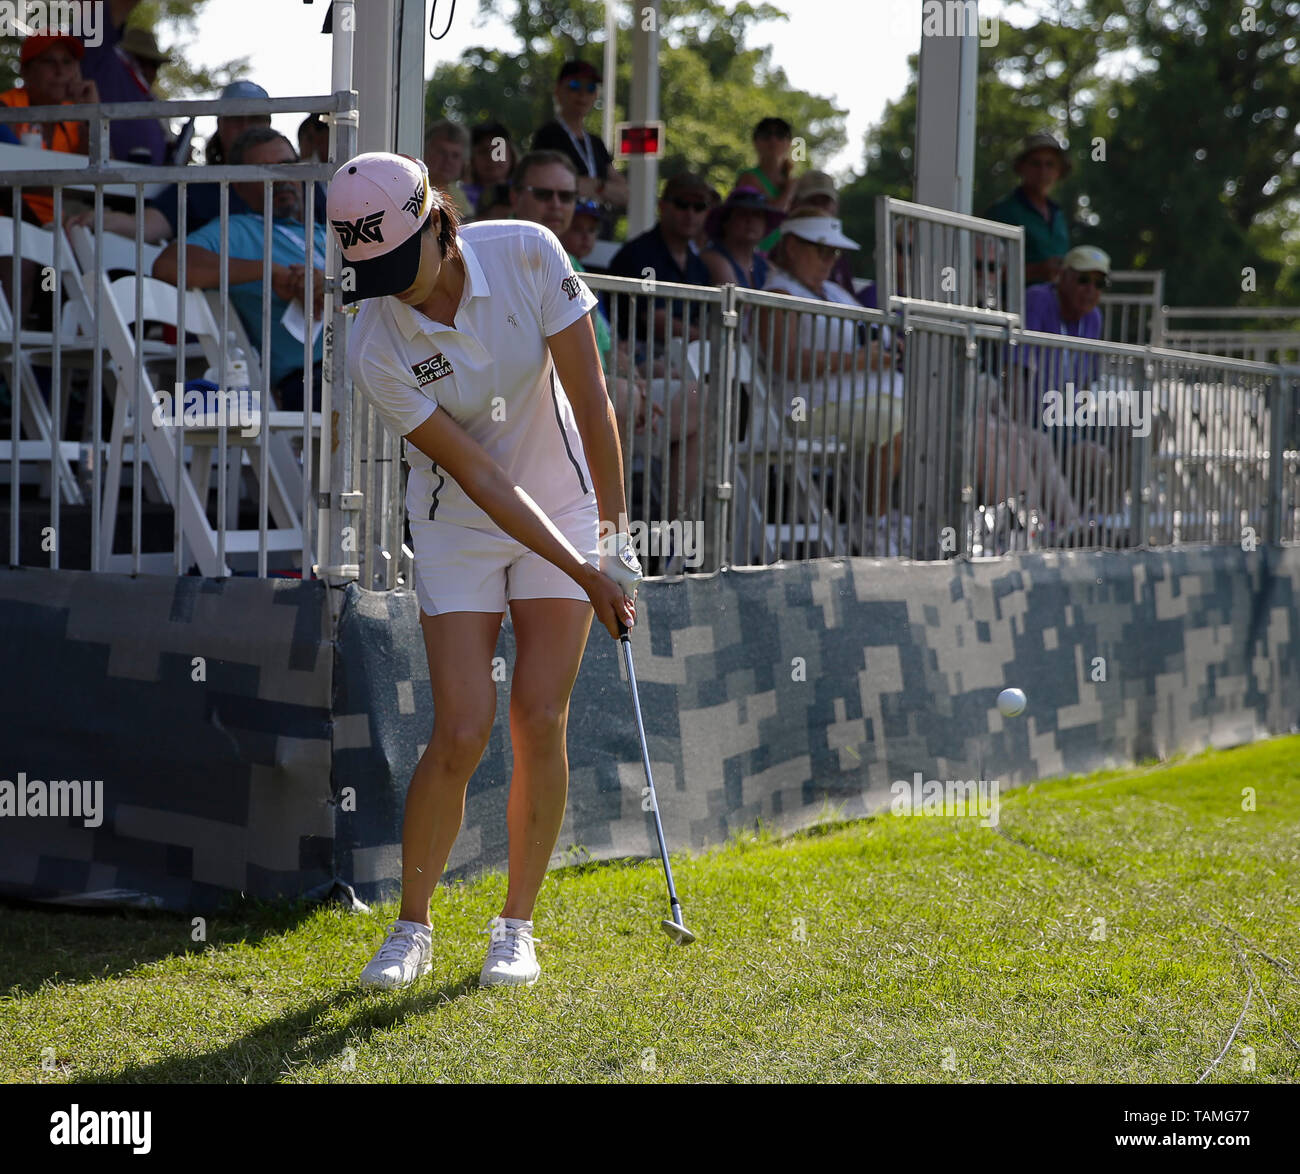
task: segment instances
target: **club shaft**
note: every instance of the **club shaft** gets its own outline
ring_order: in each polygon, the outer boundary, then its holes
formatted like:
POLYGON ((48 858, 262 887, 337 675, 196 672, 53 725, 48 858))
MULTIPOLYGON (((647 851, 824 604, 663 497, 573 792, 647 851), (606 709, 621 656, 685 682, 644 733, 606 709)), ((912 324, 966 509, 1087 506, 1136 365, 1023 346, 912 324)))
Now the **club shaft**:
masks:
POLYGON ((625 633, 620 639, 633 698, 635 714, 645 773, 650 793, 652 811, 674 919, 682 925, 680 906, 675 890, 666 843, 662 827, 652 773, 633 663, 629 636, 625 633))

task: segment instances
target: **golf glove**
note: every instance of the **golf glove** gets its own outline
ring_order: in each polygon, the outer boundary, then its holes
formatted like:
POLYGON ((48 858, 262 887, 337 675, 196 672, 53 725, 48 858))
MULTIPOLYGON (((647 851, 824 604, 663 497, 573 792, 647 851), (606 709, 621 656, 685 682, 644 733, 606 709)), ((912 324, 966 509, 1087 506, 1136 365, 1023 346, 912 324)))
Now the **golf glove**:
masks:
POLYGON ((642 567, 632 546, 630 535, 625 533, 602 536, 598 543, 600 560, 599 569, 620 585, 626 597, 635 597, 637 588, 643 577, 642 567))

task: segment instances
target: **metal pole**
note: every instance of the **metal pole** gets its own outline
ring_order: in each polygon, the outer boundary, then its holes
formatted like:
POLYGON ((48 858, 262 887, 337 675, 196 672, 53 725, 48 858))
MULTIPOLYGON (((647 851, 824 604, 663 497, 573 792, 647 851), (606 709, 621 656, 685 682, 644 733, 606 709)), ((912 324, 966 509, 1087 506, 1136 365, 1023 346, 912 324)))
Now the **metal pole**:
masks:
MULTIPOLYGON (((646 0, 635 8, 632 32, 632 83, 629 105, 629 117, 632 122, 653 121, 659 119, 659 27, 661 18, 659 0, 646 0)), ((632 156, 628 162, 629 200, 627 235, 631 238, 649 229, 656 220, 656 197, 658 186, 658 159, 650 156, 632 156)))
MULTIPOLYGON (((317 576, 332 586, 341 586, 359 575, 354 542, 350 551, 344 551, 342 496, 350 487, 353 442, 352 397, 346 375, 346 318, 338 294, 342 265, 337 239, 330 235, 324 311, 320 461, 318 476, 317 576)), ((350 94, 350 108, 334 116, 332 133, 333 159, 343 162, 357 153, 358 129, 357 94, 352 89, 352 55, 356 5, 354 0, 334 0, 333 92, 350 94)))
POLYGON ((616 120, 617 17, 616 6, 617 0, 605 0, 605 40, 602 72, 604 89, 602 119, 602 137, 606 145, 612 152, 614 144, 614 128, 616 120))

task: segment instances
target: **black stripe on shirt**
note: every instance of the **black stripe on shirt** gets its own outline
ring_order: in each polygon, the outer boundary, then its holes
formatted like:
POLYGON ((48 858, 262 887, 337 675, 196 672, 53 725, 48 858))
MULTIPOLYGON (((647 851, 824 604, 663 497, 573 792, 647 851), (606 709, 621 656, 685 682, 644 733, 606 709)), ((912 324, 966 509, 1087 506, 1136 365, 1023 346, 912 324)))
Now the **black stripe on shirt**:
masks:
POLYGON ((570 461, 577 474, 581 491, 585 495, 588 491, 580 467, 571 450, 566 432, 564 428, 558 403, 558 397, 556 389, 554 368, 552 367, 550 374, 552 397, 556 420, 570 461))
POLYGON ((431 466, 431 474, 437 476, 438 480, 432 491, 428 520, 433 522, 437 508, 439 494, 445 482, 445 478, 438 467, 435 461, 431 466))

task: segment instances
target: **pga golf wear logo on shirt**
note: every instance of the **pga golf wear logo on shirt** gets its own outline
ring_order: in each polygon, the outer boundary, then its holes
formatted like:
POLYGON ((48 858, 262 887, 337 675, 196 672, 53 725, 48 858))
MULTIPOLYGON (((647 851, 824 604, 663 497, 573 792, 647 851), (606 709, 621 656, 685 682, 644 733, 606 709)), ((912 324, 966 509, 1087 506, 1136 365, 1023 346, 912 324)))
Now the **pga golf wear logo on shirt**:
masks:
POLYGON ((80 818, 86 828, 97 828, 103 824, 103 780, 49 780, 29 779, 26 772, 19 772, 16 780, 0 778, 0 817, 27 818, 41 817, 80 818))
POLYGON ((103 23, 105 4, 101 2, 83 3, 78 0, 0 0, 0 37, 14 36, 18 37, 48 35, 70 36, 83 40, 86 47, 97 48, 103 43, 103 23))
POLYGON ((52 1145, 130 1145, 134 1154, 147 1154, 151 1152, 151 1111, 145 1110, 118 1111, 81 1109, 77 1103, 73 1103, 68 1111, 55 1111, 50 1118, 51 1128, 49 1137, 52 1145))
POLYGON ((346 249, 362 243, 383 243, 383 237, 380 228, 385 212, 381 210, 350 222, 343 220, 333 220, 331 223, 339 235, 341 248, 346 249))
POLYGON ((563 279, 562 283, 562 287, 567 294, 569 300, 576 300, 580 294, 581 286, 578 278, 574 276, 568 276, 563 279))
POLYGON ((415 375, 418 386, 423 386, 452 373, 453 369, 448 359, 440 352, 419 363, 412 366, 412 370, 415 375))

